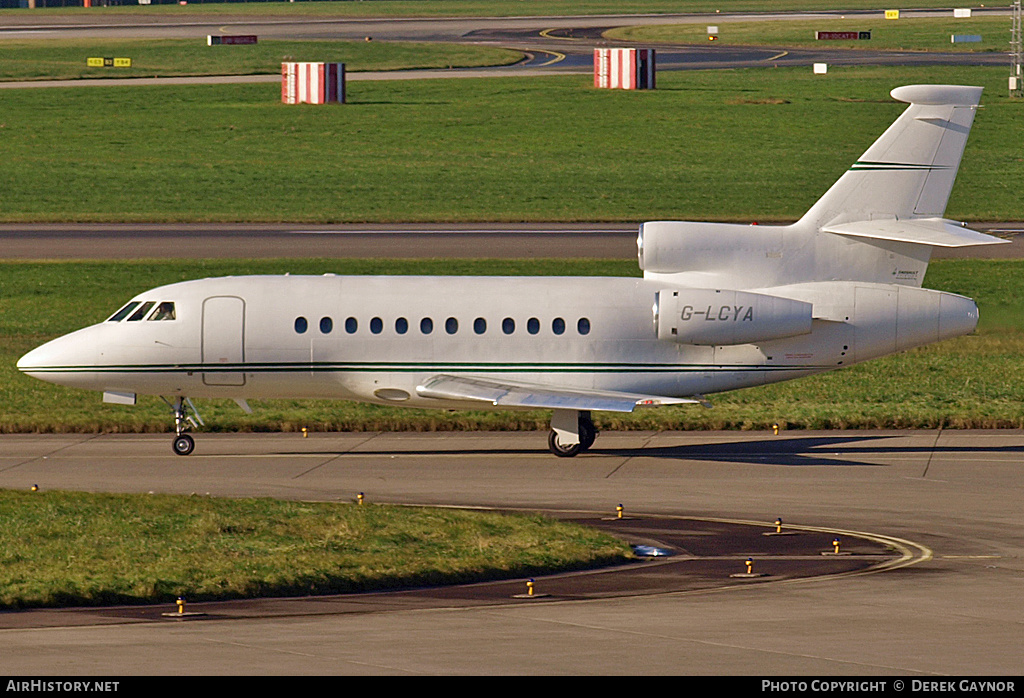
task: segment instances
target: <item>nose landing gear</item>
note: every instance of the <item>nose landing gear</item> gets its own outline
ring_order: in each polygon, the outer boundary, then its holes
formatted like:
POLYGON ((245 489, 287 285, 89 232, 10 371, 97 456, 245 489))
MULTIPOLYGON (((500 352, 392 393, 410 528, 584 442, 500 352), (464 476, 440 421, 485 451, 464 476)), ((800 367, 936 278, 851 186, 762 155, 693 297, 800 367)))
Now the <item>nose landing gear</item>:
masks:
POLYGON ((193 437, 186 433, 190 426, 196 428, 204 423, 189 398, 176 397, 173 403, 164 398, 162 398, 172 409, 174 413, 176 435, 171 446, 175 454, 183 456, 191 454, 194 450, 195 444, 193 437), (187 414, 190 407, 195 416, 187 414))
POLYGON ((177 455, 189 455, 194 450, 195 444, 194 439, 189 435, 184 433, 179 435, 174 439, 172 447, 174 451, 177 455))

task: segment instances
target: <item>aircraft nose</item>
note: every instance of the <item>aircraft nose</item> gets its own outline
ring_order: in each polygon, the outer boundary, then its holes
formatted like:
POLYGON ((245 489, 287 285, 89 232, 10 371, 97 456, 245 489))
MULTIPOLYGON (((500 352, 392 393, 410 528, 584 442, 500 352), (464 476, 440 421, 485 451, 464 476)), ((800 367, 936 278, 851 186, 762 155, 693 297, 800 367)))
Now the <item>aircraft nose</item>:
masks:
POLYGON ((59 337, 36 348, 21 357, 17 363, 18 370, 25 374, 45 381, 67 385, 78 385, 95 363, 96 353, 96 339, 83 331, 79 331, 65 336, 59 337))
POLYGON ((18 370, 27 373, 32 373, 45 370, 53 365, 54 353, 51 346, 54 342, 49 342, 30 351, 24 355, 18 360, 17 365, 18 370))

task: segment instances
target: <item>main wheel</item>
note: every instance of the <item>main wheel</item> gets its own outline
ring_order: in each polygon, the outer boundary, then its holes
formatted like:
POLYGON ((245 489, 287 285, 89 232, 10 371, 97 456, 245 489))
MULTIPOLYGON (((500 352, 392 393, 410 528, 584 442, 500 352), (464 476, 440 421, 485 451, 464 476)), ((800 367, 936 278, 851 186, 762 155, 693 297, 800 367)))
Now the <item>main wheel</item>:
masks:
POLYGON ((548 441, 549 449, 553 454, 559 457, 573 457, 582 451, 582 443, 578 443, 569 445, 563 444, 558 440, 558 435, 556 431, 552 429, 549 433, 548 441))
POLYGON ((172 447, 175 453, 182 456, 189 455, 194 450, 195 444, 194 440, 189 434, 181 434, 174 439, 172 447))
POLYGON ((596 429, 593 424, 589 419, 580 419, 579 426, 580 451, 588 451, 593 444, 597 435, 596 429))

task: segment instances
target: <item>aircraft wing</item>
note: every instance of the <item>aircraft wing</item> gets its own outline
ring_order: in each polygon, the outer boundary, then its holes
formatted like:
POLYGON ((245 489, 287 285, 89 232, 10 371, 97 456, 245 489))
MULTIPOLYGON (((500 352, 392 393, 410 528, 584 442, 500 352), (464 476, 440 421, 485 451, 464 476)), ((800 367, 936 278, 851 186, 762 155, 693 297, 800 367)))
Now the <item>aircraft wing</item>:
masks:
POLYGON ((419 396, 441 399, 485 402, 497 406, 630 412, 637 406, 650 406, 693 403, 707 404, 703 398, 678 398, 610 391, 589 390, 533 384, 469 376, 442 375, 431 378, 416 389, 419 396))

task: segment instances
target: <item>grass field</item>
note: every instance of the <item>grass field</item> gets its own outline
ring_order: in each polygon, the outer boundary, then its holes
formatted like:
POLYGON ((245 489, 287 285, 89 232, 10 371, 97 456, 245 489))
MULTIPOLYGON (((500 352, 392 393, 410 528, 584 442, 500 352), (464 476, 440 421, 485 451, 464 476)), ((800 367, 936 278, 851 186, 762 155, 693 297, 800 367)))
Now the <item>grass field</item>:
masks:
MULTIPOLYGON (((640 410, 630 415, 596 413, 598 427, 609 429, 766 429, 776 422, 789 429, 943 427, 1024 427, 1024 278, 1024 261, 934 261, 924 285, 967 295, 977 300, 983 318, 976 334, 815 377, 713 396, 714 409, 687 406, 640 410)), ((142 398, 135 408, 102 404, 98 394, 55 386, 20 375, 13 366, 21 354, 48 339, 105 318, 133 294, 150 287, 188 278, 248 273, 351 273, 639 275, 634 261, 587 261, 315 260, 219 261, 199 262, 10 262, 0 264, 0 410, 0 432, 163 432, 172 430, 170 410, 156 398, 142 398)), ((373 406, 333 401, 252 401, 255 413, 247 416, 231 401, 201 400, 197 405, 210 430, 297 431, 304 427, 317 431, 501 429, 547 429, 549 411, 454 413, 373 406)))
MULTIPOLYGON (((293 15, 373 17, 463 16, 535 16, 605 14, 752 12, 799 10, 818 10, 829 7, 829 3, 818 0, 773 0, 769 8, 762 0, 632 0, 627 4, 613 0, 474 0, 374 0, 358 2, 309 2, 191 3, 184 7, 175 3, 144 6, 121 6, 114 8, 50 8, 35 10, 0 10, 0 17, 6 12, 23 14, 94 14, 99 10, 106 15, 118 13, 135 14, 227 15, 238 14, 270 16, 293 15)), ((893 9, 875 0, 843 0, 841 9, 893 9)), ((950 8, 948 0, 914 0, 914 8, 950 8)))
POLYGON ((416 221, 635 221, 660 218, 710 220, 792 220, 803 213, 903 109, 887 95, 895 85, 923 82, 978 84, 987 88, 948 211, 951 217, 973 220, 1024 219, 1024 198, 1018 194, 1024 168, 1018 133, 1024 105, 1005 96, 1005 71, 991 68, 858 68, 835 69, 824 79, 804 69, 671 72, 659 77, 659 89, 645 92, 595 90, 589 76, 364 82, 350 85, 350 104, 321 107, 281 105, 277 85, 248 85, 74 89, 61 91, 59 100, 48 89, 5 90, 0 130, 5 166, 0 169, 0 221, 298 221, 311 222, 416 221))
POLYGON ((303 596, 482 581, 601 566, 630 559, 629 545, 591 529, 538 516, 455 510, 245 499, 215 499, 203 497, 0 491, 0 608, 147 603, 167 603, 171 611, 178 596, 191 601, 279 596, 303 596))
MULTIPOLYGON (((614 0, 477 0, 367 0, 359 2, 276 2, 214 3, 192 2, 182 7, 176 2, 143 6, 126 5, 108 8, 56 7, 33 10, 0 10, 0 17, 5 12, 24 14, 35 12, 41 14, 94 14, 98 11, 108 14, 118 13, 141 14, 241 14, 273 16, 285 15, 414 17, 419 16, 539 16, 585 14, 636 14, 690 12, 752 12, 827 9, 836 4, 815 0, 773 0, 769 8, 763 0, 632 0, 627 4, 614 0)), ((841 9, 894 9, 878 0, 844 0, 841 9)), ((948 0, 913 0, 913 8, 950 7, 948 0)))
MULTIPOLYGON (((976 15, 970 18, 936 17, 906 17, 896 21, 886 20, 880 13, 876 16, 835 17, 810 21, 732 22, 719 24, 718 47, 733 45, 764 45, 811 48, 843 48, 881 50, 964 52, 979 51, 1009 51, 1010 17, 976 15), (871 40, 820 41, 815 38, 816 31, 871 31, 871 40), (951 43, 952 34, 980 35, 983 41, 975 43, 951 43)), ((690 24, 623 27, 610 30, 604 34, 607 38, 620 41, 708 44, 707 24, 690 24)))
POLYGON ((113 40, 85 39, 79 40, 52 39, 45 41, 0 40, 0 80, 62 80, 84 78, 171 77, 178 76, 280 74, 282 61, 344 62, 348 72, 412 69, 476 67, 513 64, 524 57, 519 52, 493 47, 435 43, 384 42, 294 41, 262 40, 254 45, 229 45, 207 46, 204 40, 157 39, 113 40), (126 57, 132 60, 132 67, 87 67, 88 57, 126 57))

